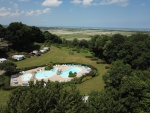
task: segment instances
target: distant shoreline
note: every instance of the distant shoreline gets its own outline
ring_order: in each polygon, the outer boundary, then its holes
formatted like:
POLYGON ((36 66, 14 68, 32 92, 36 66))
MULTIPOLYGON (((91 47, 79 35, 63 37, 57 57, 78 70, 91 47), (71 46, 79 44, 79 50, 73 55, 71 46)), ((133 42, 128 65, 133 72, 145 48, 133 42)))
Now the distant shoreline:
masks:
MULTIPOLYGON (((89 27, 75 26, 50 26, 52 27, 46 26, 35 26, 38 27, 41 29, 43 28, 47 29, 45 28, 50 29, 78 29, 85 30, 83 29, 88 30, 109 30, 114 31, 112 30, 126 31, 150 31, 150 28, 124 28, 110 27, 89 27)), ((8 25, 3 25, 4 27, 8 27, 8 25)), ((31 26, 30 24, 29 26, 31 26)))
POLYGON ((102 27, 80 27, 66 26, 59 26, 49 27, 41 26, 38 28, 42 28, 53 29, 78 29, 85 30, 83 29, 88 30, 113 30, 126 31, 150 31, 150 28, 116 28, 102 27))

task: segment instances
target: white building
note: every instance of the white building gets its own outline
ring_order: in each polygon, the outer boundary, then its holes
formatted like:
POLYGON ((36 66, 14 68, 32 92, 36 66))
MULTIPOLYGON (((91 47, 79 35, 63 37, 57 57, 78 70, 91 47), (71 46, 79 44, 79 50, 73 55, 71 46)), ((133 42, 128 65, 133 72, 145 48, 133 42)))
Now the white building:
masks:
POLYGON ((11 57, 17 60, 22 60, 26 57, 23 55, 14 55, 11 57))
POLYGON ((0 63, 2 63, 8 60, 4 58, 0 58, 0 63))

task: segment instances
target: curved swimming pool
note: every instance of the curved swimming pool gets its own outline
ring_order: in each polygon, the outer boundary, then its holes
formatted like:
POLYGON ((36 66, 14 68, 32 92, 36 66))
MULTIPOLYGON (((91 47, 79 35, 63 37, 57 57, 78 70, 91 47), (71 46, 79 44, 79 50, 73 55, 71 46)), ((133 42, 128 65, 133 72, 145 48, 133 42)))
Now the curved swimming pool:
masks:
POLYGON ((30 80, 30 79, 32 76, 33 75, 29 73, 27 74, 22 75, 22 80, 26 81, 30 80))
MULTIPOLYGON (((46 70, 40 71, 38 72, 34 75, 36 79, 45 79, 51 77, 55 75, 57 75, 58 68, 54 68, 54 69, 50 71, 46 70)), ((73 67, 71 68, 70 68, 66 70, 61 72, 60 75, 61 76, 64 78, 67 78, 69 76, 69 72, 72 71, 72 73, 77 72, 83 71, 82 70, 82 69, 77 67, 73 67)), ((32 74, 25 74, 22 76, 22 80, 26 81, 30 80, 30 79, 32 76, 32 74)))
POLYGON ((83 69, 75 67, 74 67, 72 68, 70 68, 66 70, 61 72, 60 75, 64 78, 68 77, 69 75, 70 70, 73 74, 75 72, 79 72, 83 69))
POLYGON ((54 75, 56 75, 58 69, 56 68, 52 69, 54 70, 48 71, 46 70, 37 72, 35 75, 35 78, 39 79, 43 79, 48 78, 54 75))

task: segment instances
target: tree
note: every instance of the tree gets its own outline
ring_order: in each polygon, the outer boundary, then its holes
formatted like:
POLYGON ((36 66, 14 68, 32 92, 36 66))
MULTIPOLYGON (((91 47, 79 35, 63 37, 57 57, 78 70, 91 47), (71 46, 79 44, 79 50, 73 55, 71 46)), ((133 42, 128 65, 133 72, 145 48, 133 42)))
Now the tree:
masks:
POLYGON ((32 38, 31 36, 33 42, 43 43, 45 40, 44 36, 42 32, 38 27, 32 26, 31 27, 31 34, 32 38))
POLYGON ((79 40, 76 38, 74 38, 72 42, 72 45, 75 46, 79 45, 79 40))
POLYGON ((0 38, 6 38, 4 37, 6 32, 6 28, 4 28, 0 23, 0 38))
POLYGON ((44 87, 44 81, 37 81, 35 85, 33 82, 30 82, 30 83, 29 87, 26 88, 22 87, 17 89, 11 92, 10 99, 8 102, 7 107, 7 113, 17 113, 15 112, 22 113, 63 113, 86 113, 86 110, 87 108, 83 100, 82 101, 82 96, 79 91, 72 87, 65 89, 67 88, 63 88, 63 85, 57 82, 52 82, 48 81, 44 87))
POLYGON ((31 27, 28 26, 24 24, 17 22, 13 22, 15 23, 11 23, 7 28, 6 37, 5 37, 8 42, 12 44, 12 45, 16 50, 20 50, 28 47, 33 44, 32 39, 31 31, 31 27))
POLYGON ((5 71, 6 73, 10 73, 14 72, 17 66, 17 65, 12 62, 8 61, 4 61, 6 62, 0 63, 0 69, 5 71))
POLYGON ((88 41, 84 39, 83 39, 79 41, 79 46, 82 47, 88 48, 88 41))
POLYGON ((122 83, 123 79, 126 79, 128 76, 132 76, 131 75, 132 70, 130 65, 126 64, 125 64, 121 61, 115 61, 117 62, 113 62, 111 65, 111 66, 108 71, 103 77, 104 83, 105 81, 106 87, 108 87, 119 88, 122 83))

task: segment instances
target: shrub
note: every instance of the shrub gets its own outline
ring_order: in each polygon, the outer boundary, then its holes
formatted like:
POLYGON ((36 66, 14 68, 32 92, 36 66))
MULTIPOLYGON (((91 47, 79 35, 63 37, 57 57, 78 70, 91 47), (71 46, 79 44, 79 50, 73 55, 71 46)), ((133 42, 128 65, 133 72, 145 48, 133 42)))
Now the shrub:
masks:
POLYGON ((11 90, 17 88, 19 86, 2 86, 2 89, 5 90, 11 90))
POLYGON ((4 82, 0 82, 0 87, 4 86, 4 82))
POLYGON ((71 70, 69 73, 69 77, 76 77, 77 72, 76 74, 76 72, 74 73, 73 74, 71 70))
POLYGON ((106 65, 105 68, 105 69, 109 69, 110 67, 110 65, 106 65))
POLYGON ((98 61, 98 58, 91 58, 91 60, 96 61, 98 61))
POLYGON ((85 58, 93 58, 93 56, 85 56, 85 58))
POLYGON ((45 70, 50 70, 50 68, 51 67, 47 66, 46 65, 45 70))

